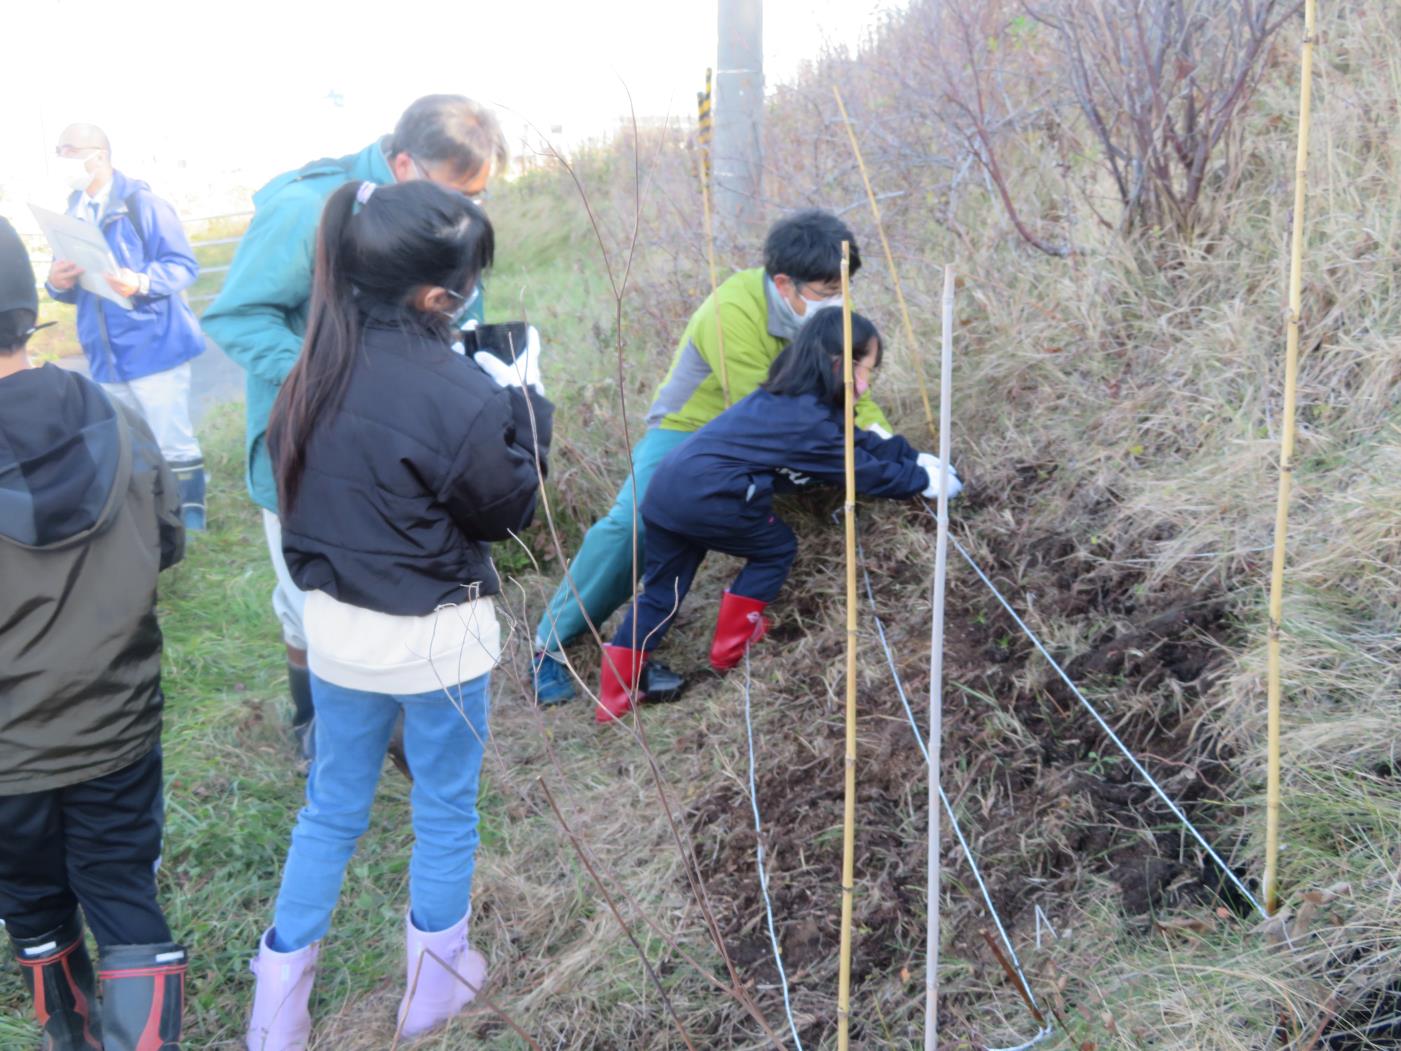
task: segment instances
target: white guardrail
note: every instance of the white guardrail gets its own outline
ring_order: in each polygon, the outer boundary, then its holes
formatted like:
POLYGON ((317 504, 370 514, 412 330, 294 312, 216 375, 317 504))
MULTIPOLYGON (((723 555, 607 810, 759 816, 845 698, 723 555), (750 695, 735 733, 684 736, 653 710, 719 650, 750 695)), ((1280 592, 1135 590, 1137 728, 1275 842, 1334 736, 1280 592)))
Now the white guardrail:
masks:
MULTIPOLYGON (((185 228, 227 220, 247 217, 253 214, 251 210, 180 220, 185 228)), ((218 246, 236 244, 243 240, 240 236, 191 241, 191 247, 196 250, 218 246)), ((31 261, 36 274, 46 273, 53 260, 52 256, 38 257, 31 255, 31 261)), ((227 272, 231 267, 227 265, 200 267, 200 276, 227 272)), ((216 292, 187 297, 191 305, 213 300, 217 296, 216 292)), ((43 292, 44 281, 40 280, 37 287, 43 292)))

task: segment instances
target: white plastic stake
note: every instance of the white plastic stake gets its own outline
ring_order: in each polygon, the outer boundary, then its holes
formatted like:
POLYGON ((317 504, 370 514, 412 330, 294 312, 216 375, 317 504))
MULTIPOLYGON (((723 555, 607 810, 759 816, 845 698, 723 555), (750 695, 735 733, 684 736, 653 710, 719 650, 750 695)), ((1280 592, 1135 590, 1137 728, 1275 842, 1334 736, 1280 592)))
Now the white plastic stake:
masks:
POLYGON ((950 451, 951 371, 955 277, 952 265, 945 264, 943 289, 939 429, 939 470, 937 512, 936 565, 933 587, 933 619, 931 653, 928 801, 928 902, 925 1051, 936 1051, 938 1043, 937 988, 939 953, 940 852, 939 848, 941 828, 939 801, 942 729, 941 725, 945 594, 948 536, 948 498, 950 451))

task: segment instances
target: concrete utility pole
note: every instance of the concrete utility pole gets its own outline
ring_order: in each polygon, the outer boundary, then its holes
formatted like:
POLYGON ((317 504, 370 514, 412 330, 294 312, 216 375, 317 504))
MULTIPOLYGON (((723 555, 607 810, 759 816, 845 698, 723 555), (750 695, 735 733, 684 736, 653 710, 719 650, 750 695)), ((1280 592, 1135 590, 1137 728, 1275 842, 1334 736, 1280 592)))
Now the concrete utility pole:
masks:
POLYGON ((757 224, 762 215, 760 199, 762 166, 763 68, 762 0, 718 0, 718 43, 714 137, 712 146, 714 199, 720 232, 730 237, 749 226, 757 224))

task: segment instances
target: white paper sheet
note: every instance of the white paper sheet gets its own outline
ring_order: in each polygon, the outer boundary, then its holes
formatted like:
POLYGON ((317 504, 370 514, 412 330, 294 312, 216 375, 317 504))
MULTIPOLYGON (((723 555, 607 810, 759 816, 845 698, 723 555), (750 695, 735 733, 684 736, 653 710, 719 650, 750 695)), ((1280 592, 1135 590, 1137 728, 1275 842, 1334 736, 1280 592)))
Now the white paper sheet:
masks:
POLYGON ((30 208, 48 240, 55 259, 72 261, 84 270, 79 280, 80 287, 119 305, 125 309, 132 309, 131 301, 113 290, 103 275, 117 273, 118 266, 99 228, 94 224, 32 204, 30 208))

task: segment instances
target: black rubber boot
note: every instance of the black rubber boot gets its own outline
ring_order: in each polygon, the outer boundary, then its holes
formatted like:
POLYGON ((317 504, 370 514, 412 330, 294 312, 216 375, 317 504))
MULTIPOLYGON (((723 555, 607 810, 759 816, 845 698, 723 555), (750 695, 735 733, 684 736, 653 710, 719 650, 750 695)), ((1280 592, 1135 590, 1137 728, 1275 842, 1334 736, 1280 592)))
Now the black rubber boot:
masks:
POLYGON ((183 946, 172 943, 108 947, 102 954, 99 974, 102 990, 102 1013, 105 1051, 179 1051, 180 1043, 187 956, 183 946))
POLYGON ((11 938, 24 983, 30 994, 41 1030, 43 1051, 100 1051, 102 1046, 93 967, 84 942, 82 921, 76 910, 63 924, 41 936, 33 938, 11 938))
POLYGON ((643 667, 639 689, 645 696, 646 703, 666 703, 678 700, 686 684, 685 678, 662 663, 651 658, 643 667))
POLYGON ((288 673, 289 692, 293 706, 292 728, 300 757, 309 764, 315 759, 314 721, 315 715, 313 704, 309 669, 306 665, 303 650, 303 660, 300 664, 290 657, 292 652, 289 646, 288 673))
POLYGON ((190 531, 204 531, 206 527, 206 478, 203 459, 171 464, 171 468, 177 479, 181 502, 181 516, 186 529, 190 531))

